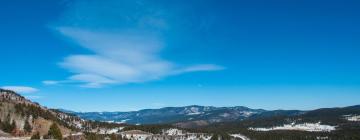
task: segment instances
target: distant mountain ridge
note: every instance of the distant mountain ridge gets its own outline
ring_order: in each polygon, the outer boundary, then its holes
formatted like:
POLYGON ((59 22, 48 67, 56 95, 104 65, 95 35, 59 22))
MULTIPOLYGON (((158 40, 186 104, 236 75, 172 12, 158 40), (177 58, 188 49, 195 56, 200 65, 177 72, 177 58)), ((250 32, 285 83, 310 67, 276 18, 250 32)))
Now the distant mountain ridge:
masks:
POLYGON ((295 115, 303 113, 305 111, 295 110, 280 110, 270 111, 262 109, 252 109, 244 106, 226 107, 200 106, 198 105, 190 105, 192 106, 176 107, 168 107, 157 109, 146 109, 137 111, 125 112, 77 112, 69 111, 67 112, 72 113, 84 119, 101 121, 105 121, 121 123, 136 124, 161 124, 168 123, 191 122, 200 122, 205 125, 213 123, 222 122, 234 121, 246 119, 254 117, 262 117, 280 115, 295 115))
POLYGON ((192 106, 176 107, 166 107, 158 109, 145 109, 137 111, 123 112, 82 112, 66 111, 76 115, 83 119, 100 121, 120 123, 135 124, 177 124, 181 127, 205 126, 210 124, 222 122, 229 122, 253 119, 271 118, 278 117, 304 116, 305 117, 309 116, 315 118, 313 117, 318 117, 325 118, 327 113, 330 117, 332 115, 338 117, 342 115, 351 114, 351 113, 360 114, 359 109, 359 105, 346 107, 330 108, 323 108, 312 110, 305 111, 299 110, 275 110, 253 109, 244 106, 226 107, 200 106, 198 105, 190 105, 192 106))

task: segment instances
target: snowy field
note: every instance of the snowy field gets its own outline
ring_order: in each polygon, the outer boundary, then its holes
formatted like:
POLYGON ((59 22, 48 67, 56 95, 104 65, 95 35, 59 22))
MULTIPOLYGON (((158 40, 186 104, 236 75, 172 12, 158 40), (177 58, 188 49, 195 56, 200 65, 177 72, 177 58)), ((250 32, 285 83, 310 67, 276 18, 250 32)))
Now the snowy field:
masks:
POLYGON ((286 124, 282 126, 278 126, 269 128, 249 128, 249 130, 260 131, 265 131, 282 130, 296 130, 301 131, 318 132, 329 132, 335 130, 335 126, 325 125, 321 125, 320 122, 318 123, 310 123, 296 124, 294 123, 290 124, 286 124))

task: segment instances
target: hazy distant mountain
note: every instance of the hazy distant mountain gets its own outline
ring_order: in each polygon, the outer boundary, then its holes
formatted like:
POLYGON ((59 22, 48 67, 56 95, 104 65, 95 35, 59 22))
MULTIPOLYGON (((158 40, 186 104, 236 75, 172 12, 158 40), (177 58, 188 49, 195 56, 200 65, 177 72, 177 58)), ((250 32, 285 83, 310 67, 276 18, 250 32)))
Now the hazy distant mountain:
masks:
POLYGON ((253 109, 241 106, 233 107, 221 107, 203 106, 191 105, 193 106, 177 107, 168 107, 157 109, 147 109, 138 111, 126 112, 80 112, 66 111, 72 113, 84 119, 102 121, 103 121, 132 124, 163 124, 167 123, 176 124, 181 127, 190 127, 205 126, 211 124, 222 122, 229 122, 245 120, 255 120, 292 117, 298 117, 310 119, 314 122, 315 120, 324 121, 328 120, 329 118, 333 119, 334 118, 341 119, 343 115, 356 114, 360 114, 360 106, 355 106, 340 108, 330 108, 311 110, 307 111, 295 110, 275 110, 253 109))
POLYGON ((168 107, 157 109, 147 109, 138 111, 126 112, 74 112, 70 111, 68 112, 73 113, 84 119, 103 121, 112 121, 121 123, 138 124, 153 124, 168 123, 191 122, 201 122, 203 125, 220 122, 224 122, 241 120, 254 117, 263 117, 281 115, 295 115, 303 113, 303 111, 292 110, 288 111, 284 110, 269 111, 261 109, 252 109, 245 107, 241 106, 231 107, 223 107, 203 106, 191 105, 193 106, 177 107, 168 107))

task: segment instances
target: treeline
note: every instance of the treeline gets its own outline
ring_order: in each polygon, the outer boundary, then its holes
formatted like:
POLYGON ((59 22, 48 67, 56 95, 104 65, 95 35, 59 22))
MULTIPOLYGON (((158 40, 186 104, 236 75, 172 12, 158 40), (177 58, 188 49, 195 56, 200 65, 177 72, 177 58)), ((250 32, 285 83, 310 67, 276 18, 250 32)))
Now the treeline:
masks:
MULTIPOLYGON (((15 120, 10 121, 12 120, 11 119, 10 114, 8 114, 6 118, 3 120, 0 119, 0 128, 3 132, 10 133, 14 134, 17 133, 18 128, 17 128, 15 120)), ((31 133, 32 131, 32 126, 30 124, 28 119, 27 118, 24 122, 24 124, 23 129, 25 133, 31 133)))
POLYGON ((101 134, 91 133, 87 132, 86 134, 85 132, 85 136, 86 140, 102 140, 106 139, 115 140, 131 140, 126 137, 121 135, 115 134, 101 134))
POLYGON ((163 129, 175 128, 174 127, 174 126, 166 124, 162 124, 164 125, 130 125, 126 127, 123 129, 124 131, 133 130, 141 130, 147 132, 154 133, 152 134, 157 134, 161 133, 163 129))
POLYGON ((126 125, 126 127, 122 130, 126 131, 131 130, 141 130, 147 132, 149 132, 155 134, 161 134, 162 130, 170 129, 171 128, 175 128, 181 130, 183 130, 187 132, 194 133, 209 133, 208 129, 198 129, 192 128, 194 129, 188 128, 181 128, 175 125, 169 124, 148 124, 144 125, 126 125))
MULTIPOLYGON (((4 121, 1 121, 0 119, 0 129, 5 132, 8 133, 15 134, 18 129, 16 125, 16 124, 15 120, 10 121, 10 115, 8 115, 4 121)), ((53 123, 50 127, 50 128, 47 135, 43 136, 46 139, 51 139, 62 140, 62 134, 60 129, 56 123, 53 123)), ((28 119, 26 119, 24 123, 24 127, 23 129, 27 134, 31 134, 33 128, 31 126, 28 119)), ((32 135, 31 139, 40 139, 41 136, 40 136, 39 132, 37 132, 33 135, 32 135)))
POLYGON ((8 114, 6 118, 4 119, 6 120, 1 120, 0 118, 0 129, 5 132, 8 133, 12 133, 17 127, 16 128, 16 123, 13 119, 11 122, 10 114, 8 114))
MULTIPOLYGON (((63 137, 60 129, 56 123, 53 123, 50 127, 47 134, 43 136, 44 139, 48 139, 61 140, 63 139, 63 137)), ((40 133, 38 132, 37 132, 33 135, 32 135, 30 139, 35 140, 41 139, 40 133)))

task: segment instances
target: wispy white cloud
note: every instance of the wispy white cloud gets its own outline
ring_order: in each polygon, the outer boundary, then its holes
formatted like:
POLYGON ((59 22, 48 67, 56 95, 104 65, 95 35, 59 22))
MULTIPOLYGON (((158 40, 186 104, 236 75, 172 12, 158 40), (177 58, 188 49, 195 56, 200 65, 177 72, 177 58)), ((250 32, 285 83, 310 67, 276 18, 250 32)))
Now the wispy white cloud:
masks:
POLYGON ((45 85, 56 85, 60 83, 61 81, 47 80, 45 80, 41 82, 45 85))
POLYGON ((33 93, 38 91, 38 89, 32 87, 22 86, 4 86, 0 87, 0 88, 14 91, 18 93, 33 93))
POLYGON ((81 85, 83 86, 81 87, 97 88, 101 87, 104 84, 110 84, 117 83, 117 81, 112 80, 108 78, 99 75, 91 74, 76 74, 78 75, 74 75, 69 78, 71 80, 83 82, 88 84, 81 85))
POLYGON ((84 2, 84 1, 77 3, 66 12, 63 19, 54 27, 55 31, 82 47, 88 49, 91 53, 83 54, 73 54, 66 57, 58 65, 74 74, 65 80, 59 81, 43 81, 44 84, 51 85, 61 83, 77 83, 84 87, 98 88, 110 84, 115 84, 138 83, 160 79, 167 76, 199 71, 215 71, 224 69, 224 67, 213 64, 201 64, 190 66, 181 66, 174 62, 165 59, 160 56, 160 52, 166 43, 160 36, 162 30, 170 26, 162 15, 163 11, 146 10, 148 7, 144 8, 140 8, 143 3, 129 1, 129 2, 118 4, 120 2, 113 0, 108 1, 84 2), (137 10, 125 8, 125 11, 118 11, 125 5, 132 6, 143 10, 137 10), (105 16, 100 16, 92 11, 102 12, 105 16), (111 8, 104 8, 104 5, 111 6, 111 8), (112 23, 119 25, 114 27, 112 23))
POLYGON ((179 73, 191 72, 204 71, 216 71, 225 69, 225 67, 217 65, 211 64, 201 64, 197 65, 186 67, 180 70, 179 73))

